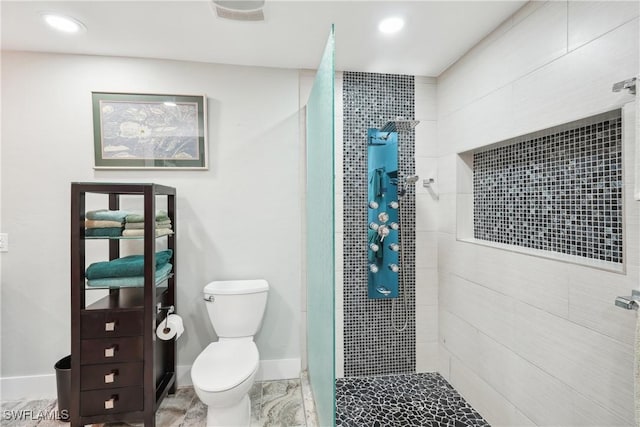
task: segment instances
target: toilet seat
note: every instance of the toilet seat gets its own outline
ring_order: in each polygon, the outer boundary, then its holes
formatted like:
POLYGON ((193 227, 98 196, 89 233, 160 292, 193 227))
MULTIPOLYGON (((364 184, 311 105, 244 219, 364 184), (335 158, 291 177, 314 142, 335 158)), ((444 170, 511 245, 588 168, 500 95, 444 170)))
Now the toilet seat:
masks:
POLYGON ((195 386, 206 392, 221 392, 232 389, 246 380, 257 370, 259 362, 259 354, 254 341, 241 339, 237 340, 232 339, 210 343, 196 359, 192 367, 192 380, 195 386))

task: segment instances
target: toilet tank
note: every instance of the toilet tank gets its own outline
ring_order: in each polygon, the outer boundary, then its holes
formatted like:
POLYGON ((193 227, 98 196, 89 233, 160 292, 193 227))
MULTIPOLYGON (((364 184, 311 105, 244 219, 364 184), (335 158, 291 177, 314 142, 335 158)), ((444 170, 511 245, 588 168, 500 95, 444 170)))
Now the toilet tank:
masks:
POLYGON ((265 309, 269 286, 267 280, 213 281, 204 287, 204 296, 209 317, 217 335, 222 338, 248 337, 256 334, 260 327, 265 309))

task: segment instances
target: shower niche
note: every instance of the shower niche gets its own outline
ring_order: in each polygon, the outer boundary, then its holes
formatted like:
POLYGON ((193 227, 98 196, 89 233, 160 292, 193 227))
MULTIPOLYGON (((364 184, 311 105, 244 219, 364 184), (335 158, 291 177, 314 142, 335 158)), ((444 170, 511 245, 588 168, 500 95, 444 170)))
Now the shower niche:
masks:
POLYGON ((373 299, 389 299, 398 297, 398 289, 400 269, 399 254, 400 249, 399 232, 400 223, 399 218, 398 179, 398 133, 375 129, 369 129, 367 147, 368 163, 368 241, 367 245, 368 257, 368 298, 373 299))

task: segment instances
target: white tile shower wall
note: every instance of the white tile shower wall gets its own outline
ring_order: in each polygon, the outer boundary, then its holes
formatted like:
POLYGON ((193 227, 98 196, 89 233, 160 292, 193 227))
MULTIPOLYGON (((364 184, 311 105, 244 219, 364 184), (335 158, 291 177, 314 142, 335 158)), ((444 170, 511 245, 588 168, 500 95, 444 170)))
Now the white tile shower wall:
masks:
POLYGON ((616 27, 632 20, 639 15, 640 2, 634 1, 607 1, 593 2, 573 1, 568 3, 568 49, 571 51, 597 38, 616 27))
MULTIPOLYGON (((625 132, 625 206, 626 274, 619 274, 457 241, 450 224, 438 228, 439 305, 439 369, 470 403, 479 408, 490 423, 497 425, 517 425, 613 426, 633 424, 632 349, 634 314, 613 307, 614 297, 637 287, 640 271, 638 216, 639 204, 632 201, 633 131, 625 132)), ((638 74, 638 9, 628 3, 598 2, 530 2, 438 78, 438 176, 441 192, 457 193, 456 153, 623 106, 624 119, 632 118, 632 95, 611 92, 612 83, 638 74)), ((440 204, 440 218, 457 217, 455 198, 440 204)))
POLYGON ((416 172, 420 177, 416 187, 416 242, 422 242, 416 248, 416 372, 433 372, 438 370, 438 351, 437 336, 438 326, 437 303, 438 298, 437 269, 437 237, 435 233, 438 229, 438 211, 437 182, 433 184, 430 191, 422 185, 423 180, 431 178, 437 179, 437 94, 436 78, 416 77, 415 86, 415 114, 420 123, 416 128, 415 153, 416 172), (424 249, 429 253, 423 255, 424 249))
POLYGON ((501 398, 497 391, 489 385, 473 371, 463 364, 455 357, 452 361, 451 375, 456 383, 465 385, 461 388, 471 391, 469 393, 478 397, 475 403, 474 408, 485 417, 493 420, 492 427, 504 426, 532 427, 536 424, 523 414, 511 403, 501 398), (501 402, 501 406, 493 405, 496 401, 501 402))

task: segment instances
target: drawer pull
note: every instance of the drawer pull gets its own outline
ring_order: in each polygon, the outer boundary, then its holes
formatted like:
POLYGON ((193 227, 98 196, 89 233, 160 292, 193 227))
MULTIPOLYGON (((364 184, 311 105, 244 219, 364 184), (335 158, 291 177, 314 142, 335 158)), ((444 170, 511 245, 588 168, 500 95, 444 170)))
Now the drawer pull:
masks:
POLYGON ((104 402, 104 408, 107 409, 112 409, 115 407, 115 403, 118 399, 118 395, 113 395, 112 397, 104 402))
POLYGON ((111 383, 115 382, 115 378, 117 374, 118 376, 118 372, 119 371, 115 370, 109 373, 104 375, 104 382, 107 383, 111 383))
POLYGON ((117 349, 117 346, 111 346, 113 347, 105 348, 104 353, 104 357, 107 358, 113 358, 117 349))
POLYGON ((116 331, 115 330, 116 322, 114 321, 110 322, 106 322, 105 325, 105 331, 110 332, 116 331))

